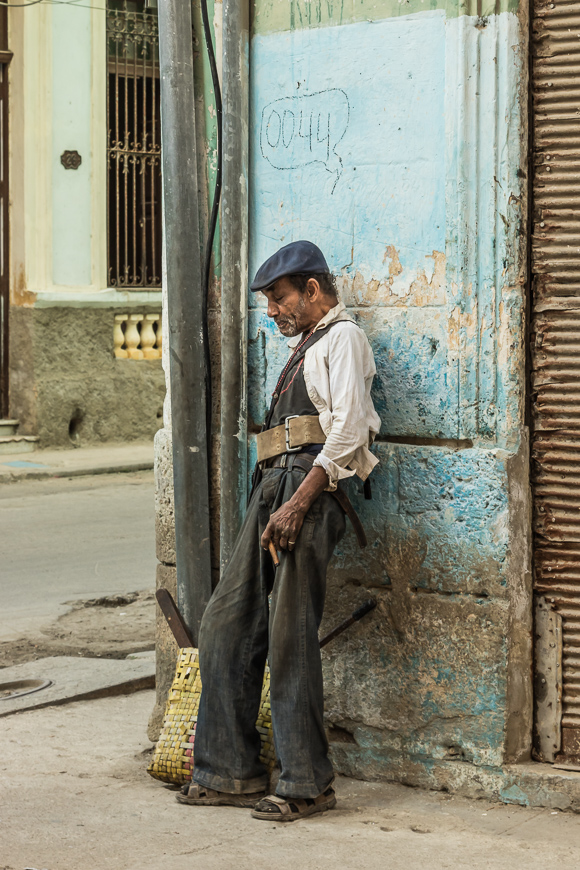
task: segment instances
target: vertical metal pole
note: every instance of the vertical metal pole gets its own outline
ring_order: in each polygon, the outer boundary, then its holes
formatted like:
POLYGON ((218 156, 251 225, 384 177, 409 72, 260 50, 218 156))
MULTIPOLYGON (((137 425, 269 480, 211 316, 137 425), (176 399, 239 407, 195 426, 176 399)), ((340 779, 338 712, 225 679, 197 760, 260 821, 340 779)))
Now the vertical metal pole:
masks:
POLYGON ((178 605, 196 644, 201 618, 211 592, 210 542, 205 398, 206 394, 202 321, 203 286, 199 224, 191 5, 189 0, 160 0, 159 5, 159 20, 163 197, 165 226, 164 241, 167 269, 168 320, 170 368, 178 605))
POLYGON ((221 461, 220 560, 222 571, 229 560, 245 509, 247 485, 247 355, 248 239, 248 154, 249 100, 249 0, 223 0, 223 179, 221 216, 222 250, 221 328, 222 332, 221 381, 221 461))

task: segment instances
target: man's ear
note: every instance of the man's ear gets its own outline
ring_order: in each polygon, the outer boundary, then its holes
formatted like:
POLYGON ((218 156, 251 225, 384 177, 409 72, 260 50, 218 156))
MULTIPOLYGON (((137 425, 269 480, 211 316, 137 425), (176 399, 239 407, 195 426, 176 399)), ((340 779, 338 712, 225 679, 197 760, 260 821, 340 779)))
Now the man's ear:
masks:
POLYGON ((321 293, 321 289, 318 281, 314 278, 310 278, 307 283, 306 288, 310 302, 314 302, 319 297, 321 293))

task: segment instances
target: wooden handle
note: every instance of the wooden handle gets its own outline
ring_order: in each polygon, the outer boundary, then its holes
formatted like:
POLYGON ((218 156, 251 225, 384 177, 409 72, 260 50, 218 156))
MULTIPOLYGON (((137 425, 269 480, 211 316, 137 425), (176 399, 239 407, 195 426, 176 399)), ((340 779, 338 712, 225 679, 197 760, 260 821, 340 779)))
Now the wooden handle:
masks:
POLYGON ((276 549, 272 541, 270 541, 268 547, 270 553, 275 567, 276 568, 279 566, 280 562, 276 549))
POLYGON ((171 595, 167 589, 163 588, 159 588, 156 592, 156 598, 160 608, 164 615, 177 643, 180 648, 184 648, 193 647, 194 645, 188 629, 171 595))
POLYGON ((362 618, 377 606, 377 601, 374 599, 369 599, 350 616, 320 640, 320 647, 323 647, 348 628, 355 622, 362 618))

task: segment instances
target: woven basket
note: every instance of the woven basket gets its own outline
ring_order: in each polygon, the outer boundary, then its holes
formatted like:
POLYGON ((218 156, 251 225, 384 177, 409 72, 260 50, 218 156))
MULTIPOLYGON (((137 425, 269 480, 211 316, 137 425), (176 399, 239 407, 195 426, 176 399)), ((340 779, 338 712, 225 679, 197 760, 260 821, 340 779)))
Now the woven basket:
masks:
MULTIPOLYGON (((151 776, 166 783, 181 784, 190 780, 192 775, 194 744, 201 689, 198 649, 185 648, 180 651, 175 675, 168 698, 162 730, 153 755, 148 771, 151 776)), ((276 760, 272 729, 270 702, 270 674, 266 666, 260 707, 256 726, 261 738, 261 750, 260 759, 270 771, 274 768, 276 760)))

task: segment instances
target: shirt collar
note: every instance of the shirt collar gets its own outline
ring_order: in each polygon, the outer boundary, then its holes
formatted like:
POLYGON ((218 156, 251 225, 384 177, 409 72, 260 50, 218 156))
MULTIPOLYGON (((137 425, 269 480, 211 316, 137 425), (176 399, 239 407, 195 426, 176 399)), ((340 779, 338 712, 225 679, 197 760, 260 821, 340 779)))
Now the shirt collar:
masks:
MULTIPOLYGON (((343 319, 349 319, 341 316, 346 310, 346 306, 343 302, 339 302, 336 306, 329 310, 329 312, 319 321, 314 330, 316 331, 325 327, 330 323, 336 320, 343 319)), ((302 332, 296 336, 292 337, 288 342, 288 346, 292 348, 296 347, 303 337, 302 332)))

